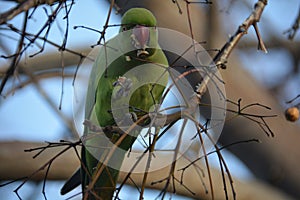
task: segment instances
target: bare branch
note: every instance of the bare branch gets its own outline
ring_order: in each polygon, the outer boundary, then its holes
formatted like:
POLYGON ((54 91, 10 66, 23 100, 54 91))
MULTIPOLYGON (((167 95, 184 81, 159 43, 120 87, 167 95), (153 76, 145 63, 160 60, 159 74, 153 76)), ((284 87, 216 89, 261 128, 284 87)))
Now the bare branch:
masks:
POLYGON ((293 40, 299 28, 300 24, 300 5, 299 8, 298 15, 294 23, 291 28, 284 32, 284 34, 288 34, 288 38, 289 40, 293 40))
POLYGON ((26 12, 30 10, 28 9, 34 8, 40 5, 44 4, 48 4, 50 5, 59 0, 38 0, 40 1, 32 0, 26 0, 24 1, 19 1, 19 4, 15 7, 1 14, 0 15, 0 25, 3 24, 12 19, 19 14, 23 12, 26 12))
MULTIPOLYGON (((226 66, 227 60, 232 51, 244 34, 246 34, 250 26, 254 26, 255 27, 257 22, 259 22, 262 13, 268 1, 266 0, 260 0, 255 4, 254 9, 251 14, 238 28, 234 35, 230 37, 229 41, 224 45, 219 53, 215 56, 214 61, 217 66, 221 68, 226 68, 226 66)), ((262 49, 266 53, 266 49, 263 44, 262 40, 258 31, 257 27, 256 26, 255 31, 256 31, 259 43, 259 49, 262 49)))
MULTIPOLYGON (((24 149, 27 149, 44 146, 46 145, 43 143, 17 142, 4 142, 0 143, 0 160, 2 164, 0 166, 0 180, 11 180, 26 176, 31 173, 64 148, 63 146, 55 148, 51 148, 44 152, 43 155, 36 159, 32 159, 33 153, 24 153, 24 149)), ((291 198, 273 189, 257 180, 245 181, 242 182, 235 178, 234 177, 235 188, 237 192, 239 200, 249 200, 249 196, 253 199, 265 199, 282 200, 280 199, 292 200, 291 198)), ((79 162, 77 157, 73 151, 67 151, 53 162, 52 166, 47 178, 51 180, 63 180, 69 178, 79 165, 79 162)), ((200 190, 199 185, 194 183, 198 181, 195 170, 186 170, 185 184, 193 191, 197 191, 195 195, 192 194, 177 183, 176 189, 176 193, 194 198, 208 199, 210 198, 204 191, 200 190)), ((164 177, 170 171, 170 166, 153 172, 149 172, 149 178, 146 184, 147 188, 161 189, 165 185, 157 184, 153 185, 151 183, 164 177)), ((215 195, 216 199, 224 199, 224 193, 221 188, 217 187, 222 184, 222 179, 218 176, 219 171, 212 167, 213 182, 216 186, 215 195)), ((175 172, 176 177, 181 177, 180 171, 176 171, 181 167, 186 166, 191 162, 184 159, 178 159, 178 167, 175 172)), ((132 178, 137 186, 141 186, 143 174, 132 174, 132 178)), ((45 171, 42 172, 31 178, 31 180, 43 181, 45 171)), ((122 182, 127 173, 120 172, 120 177, 118 182, 122 182)), ((201 169, 203 166, 199 162, 195 164, 201 169)), ((126 165, 132 166, 132 163, 123 163, 126 165)), ((133 182, 128 182, 126 183, 134 185, 133 182)))
POLYGON ((27 10, 24 19, 24 21, 22 30, 22 34, 21 34, 17 50, 15 55, 10 65, 10 66, 4 76, 2 80, 1 81, 0 90, 0 94, 1 94, 4 87, 8 79, 15 71, 17 67, 19 61, 21 57, 21 53, 25 36, 25 34, 27 26, 27 21, 28 13, 27 10))

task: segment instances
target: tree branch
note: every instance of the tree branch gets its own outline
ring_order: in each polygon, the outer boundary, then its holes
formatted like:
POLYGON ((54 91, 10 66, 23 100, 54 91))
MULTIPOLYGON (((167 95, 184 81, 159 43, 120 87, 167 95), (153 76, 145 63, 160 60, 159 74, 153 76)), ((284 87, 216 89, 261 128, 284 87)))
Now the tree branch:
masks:
POLYGON ((284 34, 288 34, 288 38, 289 40, 293 40, 299 28, 300 24, 300 5, 299 7, 298 16, 297 16, 295 21, 291 28, 284 32, 284 34))
POLYGON ((23 12, 26 12, 30 10, 28 9, 34 8, 40 5, 44 4, 48 4, 50 5, 59 0, 38 0, 40 1, 34 0, 26 0, 24 1, 18 1, 19 3, 17 6, 5 12, 0 14, 0 25, 3 24, 12 19, 19 14, 23 12))
POLYGON ((257 22, 259 22, 261 15, 264 9, 267 4, 267 0, 260 0, 255 4, 254 9, 251 14, 238 28, 234 35, 230 37, 229 41, 223 46, 219 53, 215 56, 214 60, 215 64, 221 68, 226 68, 226 66, 227 60, 232 51, 245 33, 246 35, 250 26, 254 26, 258 38, 259 44, 258 49, 267 52, 267 51, 263 43, 257 28, 257 22))
MULTIPOLYGON (((40 156, 34 159, 31 157, 36 153, 32 152, 26 154, 23 149, 31 149, 36 147, 45 146, 45 143, 21 142, 14 141, 12 142, 0 142, 0 162, 2 163, 0 166, 0 180, 8 180, 17 179, 21 177, 27 176, 39 168, 65 147, 49 148, 40 156)), ((242 181, 234 178, 234 185, 237 192, 237 197, 239 200, 260 199, 268 199, 279 200, 283 199, 287 200, 291 200, 290 197, 271 188, 262 183, 257 180, 242 181)), ((71 150, 66 152, 54 161, 47 177, 50 180, 64 180, 70 177, 73 172, 79 167, 80 163, 74 151, 71 150)), ((209 199, 210 195, 205 193, 205 191, 201 185, 194 182, 198 182, 195 169, 198 168, 204 168, 200 162, 197 162, 197 167, 191 168, 185 172, 184 184, 188 186, 196 194, 193 195, 178 183, 176 183, 176 193, 187 196, 192 198, 209 199)), ((164 186, 164 184, 153 184, 153 182, 159 180, 169 172, 171 166, 169 166, 153 172, 149 172, 149 178, 145 185, 148 188, 152 188, 161 190, 164 186)), ((222 187, 218 187, 222 184, 222 179, 219 170, 211 167, 213 182, 215 185, 215 199, 224 199, 224 192, 222 187)), ((177 161, 177 167, 175 171, 175 176, 180 179, 181 173, 178 169, 183 166, 187 165, 191 162, 182 158, 177 161)), ((143 173, 132 174, 132 178, 137 186, 142 186, 142 181, 143 173)), ((46 169, 40 173, 37 174, 31 179, 37 181, 43 181, 46 169)), ((126 177, 126 173, 120 172, 119 183, 126 177)), ((125 163, 122 165, 132 165, 132 163, 125 163)), ((134 186, 133 182, 126 183, 134 186)), ((168 192, 172 190, 172 188, 168 188, 168 192)), ((208 185, 210 183, 206 182, 204 183, 208 185)))

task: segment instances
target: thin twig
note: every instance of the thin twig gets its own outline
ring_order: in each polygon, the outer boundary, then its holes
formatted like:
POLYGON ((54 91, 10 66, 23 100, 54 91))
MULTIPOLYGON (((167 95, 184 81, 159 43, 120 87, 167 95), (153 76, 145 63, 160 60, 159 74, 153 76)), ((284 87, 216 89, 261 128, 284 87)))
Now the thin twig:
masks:
POLYGON ((26 1, 21 1, 17 6, 1 14, 0 15, 0 25, 3 24, 12 19, 19 14, 23 12, 26 12, 30 10, 28 9, 35 8, 40 5, 44 4, 48 4, 50 5, 59 0, 38 0, 40 1, 32 0, 24 0, 26 1))
POLYGON ((11 75, 14 74, 14 73, 16 69, 22 53, 21 53, 25 36, 26 29, 27 27, 27 23, 28 11, 25 13, 23 26, 22 30, 22 34, 21 34, 18 46, 17 51, 10 65, 10 66, 2 79, 0 87, 0 94, 1 94, 3 90, 6 83, 11 75))
POLYGON ((297 16, 295 21, 291 28, 284 32, 284 34, 288 34, 288 38, 289 40, 293 40, 300 26, 300 5, 299 7, 298 16, 297 16))
MULTIPOLYGON (((226 68, 227 60, 232 51, 238 43, 242 37, 242 36, 246 34, 250 26, 254 26, 260 20, 262 12, 264 11, 265 5, 266 7, 268 1, 266 0, 258 0, 254 7, 254 9, 251 14, 238 28, 234 35, 232 35, 228 41, 222 48, 218 54, 214 57, 214 61, 216 65, 217 66, 221 68, 226 68)), ((263 43, 259 35, 256 31, 259 42, 263 44, 263 43)))
MULTIPOLYGON (((47 38, 48 33, 49 33, 52 22, 56 19, 57 14, 61 7, 63 2, 60 2, 52 13, 52 14, 48 16, 48 19, 42 27, 38 32, 38 33, 34 35, 32 39, 29 40, 30 42, 22 48, 25 36, 26 35, 25 32, 27 24, 28 17, 28 13, 26 14, 24 19, 25 21, 23 27, 22 35, 22 39, 20 39, 19 46, 18 50, 19 49, 15 55, 13 55, 13 61, 10 66, 5 75, 4 79, 2 79, 0 87, 0 93, 1 95, 4 88, 4 87, 9 78, 10 77, 14 74, 16 67, 19 61, 21 56, 36 40, 42 33, 46 29, 45 37, 47 38), (21 49, 20 47, 21 44, 21 49)), ((43 45, 40 51, 39 51, 33 55, 30 56, 38 55, 37 54, 42 52, 44 48, 44 45, 43 45)))
MULTIPOLYGON (((27 152, 38 150, 41 150, 36 154, 38 155, 43 151, 48 148, 56 147, 61 146, 67 146, 56 154, 49 160, 39 168, 31 174, 29 176, 25 177, 23 182, 14 190, 15 194, 17 195, 19 199, 22 199, 18 192, 21 188, 27 182, 38 173, 46 168, 48 172, 51 164, 56 160, 56 159, 62 155, 67 151, 72 148, 74 148, 81 143, 80 139, 79 141, 73 143, 71 142, 67 142, 61 141, 63 142, 59 144, 54 142, 52 147, 52 143, 48 143, 48 145, 43 147, 39 147, 27 150, 24 151, 27 152)), ((47 171, 45 177, 46 178, 48 173, 47 171)), ((44 197, 46 198, 45 195, 44 197)))

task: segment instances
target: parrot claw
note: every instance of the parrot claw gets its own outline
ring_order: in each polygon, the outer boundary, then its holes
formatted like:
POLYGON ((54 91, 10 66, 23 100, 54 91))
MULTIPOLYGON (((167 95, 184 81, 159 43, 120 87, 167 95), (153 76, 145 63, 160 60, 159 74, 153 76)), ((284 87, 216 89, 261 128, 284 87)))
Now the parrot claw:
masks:
POLYGON ((113 83, 113 87, 118 88, 115 90, 117 90, 113 96, 115 99, 119 99, 119 98, 128 96, 128 95, 133 84, 131 79, 129 78, 119 76, 121 77, 117 78, 119 79, 113 83))
POLYGON ((120 120, 119 121, 117 124, 120 126, 131 126, 132 124, 132 123, 136 122, 138 118, 137 117, 136 113, 132 112, 130 112, 125 114, 124 114, 123 118, 120 120))
POLYGON ((85 119, 85 122, 84 120, 83 125, 87 127, 90 131, 95 132, 101 132, 102 131, 101 127, 96 125, 92 123, 93 122, 87 119, 85 119))
POLYGON ((195 87, 196 91, 198 91, 198 89, 201 85, 200 81, 195 87))
POLYGON ((135 112, 131 112, 129 113, 131 116, 132 121, 133 119, 133 122, 136 122, 138 118, 135 112))

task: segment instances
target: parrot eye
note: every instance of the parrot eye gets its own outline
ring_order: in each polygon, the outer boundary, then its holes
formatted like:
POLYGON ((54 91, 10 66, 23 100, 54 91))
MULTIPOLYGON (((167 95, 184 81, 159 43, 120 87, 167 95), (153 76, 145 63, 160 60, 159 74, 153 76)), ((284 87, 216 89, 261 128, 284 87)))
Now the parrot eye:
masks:
POLYGON ((123 33, 125 31, 131 30, 130 29, 134 28, 134 25, 130 24, 122 24, 122 29, 123 33))

